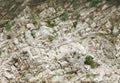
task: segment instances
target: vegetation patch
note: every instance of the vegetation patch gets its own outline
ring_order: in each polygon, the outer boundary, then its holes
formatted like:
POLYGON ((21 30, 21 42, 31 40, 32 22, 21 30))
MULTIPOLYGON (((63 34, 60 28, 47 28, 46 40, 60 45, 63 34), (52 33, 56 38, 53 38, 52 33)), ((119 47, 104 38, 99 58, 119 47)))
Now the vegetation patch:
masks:
POLYGON ((31 32, 31 35, 34 39, 35 37, 35 33, 33 32, 31 32))
POLYGON ((100 3, 104 0, 91 0, 90 5, 90 7, 93 7, 98 6, 96 5, 100 3))
POLYGON ((0 57, 2 54, 2 50, 0 48, 0 57))
POLYGON ((86 56, 84 63, 84 64, 92 66, 91 67, 91 68, 95 68, 99 66, 99 64, 95 62, 94 61, 92 56, 88 55, 89 56, 86 56))
POLYGON ((50 28, 51 26, 51 28, 55 26, 55 24, 52 20, 48 20, 47 23, 50 28))
POLYGON ((5 26, 5 30, 10 31, 12 26, 10 23, 7 23, 5 26))
POLYGON ((66 13, 62 13, 64 14, 60 16, 60 18, 62 21, 66 21, 67 20, 69 15, 68 16, 68 12, 64 12, 66 13))

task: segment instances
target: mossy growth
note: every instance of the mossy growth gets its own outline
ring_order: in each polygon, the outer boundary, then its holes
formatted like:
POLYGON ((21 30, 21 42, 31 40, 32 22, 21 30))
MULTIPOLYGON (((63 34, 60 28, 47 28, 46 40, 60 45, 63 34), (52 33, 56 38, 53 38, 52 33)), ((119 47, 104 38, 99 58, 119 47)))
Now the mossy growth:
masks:
POLYGON ((86 74, 87 79, 88 78, 94 78, 99 75, 97 74, 95 74, 88 72, 86 74))
POLYGON ((4 50, 0 49, 0 57, 5 51, 4 50))
POLYGON ((53 41, 55 37, 50 35, 48 38, 48 39, 51 43, 53 41))
POLYGON ((79 8, 78 0, 72 0, 73 6, 74 10, 75 9, 79 8))
POLYGON ((86 56, 84 63, 84 64, 92 66, 91 67, 91 68, 95 68, 99 66, 99 64, 95 62, 94 61, 92 56, 88 55, 89 56, 86 56))
POLYGON ((60 18, 62 21, 66 21, 68 18, 69 17, 68 12, 63 13, 60 17, 60 18))
POLYGON ((12 26, 10 23, 7 23, 5 26, 5 30, 10 31, 12 26))
POLYGON ((2 50, 0 48, 0 55, 2 55, 2 50))
POLYGON ((98 6, 96 5, 100 3, 104 0, 91 0, 90 5, 90 7, 93 7, 98 6))
POLYGON ((51 28, 55 26, 56 25, 53 20, 49 20, 51 19, 47 20, 48 27, 52 27, 51 28))
POLYGON ((35 37, 35 32, 31 32, 31 35, 34 39, 35 37))

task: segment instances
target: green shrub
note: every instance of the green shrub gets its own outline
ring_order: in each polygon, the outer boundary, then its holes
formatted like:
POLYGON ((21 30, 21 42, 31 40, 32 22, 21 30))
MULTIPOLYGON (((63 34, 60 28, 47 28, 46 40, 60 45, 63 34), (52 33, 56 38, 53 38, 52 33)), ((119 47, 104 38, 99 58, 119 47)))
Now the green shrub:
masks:
POLYGON ((92 7, 98 6, 96 5, 100 3, 104 0, 91 0, 90 5, 92 7))
POLYGON ((63 21, 66 21, 67 20, 69 15, 68 16, 68 12, 65 12, 61 17, 60 15, 60 19, 63 21))
POLYGON ((89 56, 86 56, 84 63, 84 64, 92 66, 91 67, 91 68, 95 68, 99 66, 100 65, 95 62, 94 61, 92 56, 88 55, 89 56))
POLYGON ((10 23, 7 23, 5 26, 5 30, 10 31, 12 26, 10 23))

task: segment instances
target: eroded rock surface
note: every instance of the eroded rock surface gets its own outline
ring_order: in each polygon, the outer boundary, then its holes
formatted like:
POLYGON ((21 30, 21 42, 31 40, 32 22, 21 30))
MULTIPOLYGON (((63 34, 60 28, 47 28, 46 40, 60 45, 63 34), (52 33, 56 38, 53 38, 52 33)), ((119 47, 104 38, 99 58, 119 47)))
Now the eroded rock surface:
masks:
MULTIPOLYGON (((89 7, 89 2, 83 2, 77 5, 76 6, 70 3, 65 3, 61 5, 57 5, 56 1, 45 1, 43 4, 30 7, 30 5, 26 6, 25 9, 13 20, 9 22, 13 24, 10 31, 3 30, 0 34, 0 49, 1 53, 0 58, 0 83, 7 83, 11 82, 16 83, 22 82, 20 83, 119 83, 120 81, 120 32, 119 34, 120 28, 120 18, 120 7, 110 6, 107 4, 103 3, 97 7, 89 7), (85 57, 89 55, 92 56, 94 61, 99 65, 95 68, 91 68, 90 65, 84 65, 85 57)), ((5 28, 4 26, 0 28, 5 28)))

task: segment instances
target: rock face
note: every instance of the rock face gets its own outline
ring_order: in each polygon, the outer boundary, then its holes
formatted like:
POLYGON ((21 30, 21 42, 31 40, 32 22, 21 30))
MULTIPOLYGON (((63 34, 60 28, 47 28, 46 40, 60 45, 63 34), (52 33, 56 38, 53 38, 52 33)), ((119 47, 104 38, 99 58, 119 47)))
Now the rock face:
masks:
MULTIPOLYGON (((119 83, 120 81, 120 32, 119 34, 120 28, 119 20, 120 14, 120 7, 111 6, 104 2, 100 4, 96 7, 89 7, 89 2, 86 1, 72 4, 68 2, 65 2, 61 4, 57 5, 59 3, 55 0, 52 1, 46 0, 40 5, 35 5, 38 0, 34 3, 28 0, 28 2, 33 4, 34 6, 30 6, 29 4, 25 8, 19 15, 10 22, 12 25, 10 31, 4 30, 5 27, 1 27, 2 29, 0 35, 0 83, 6 83, 10 82, 15 83, 69 83, 97 83, 95 82, 102 83, 119 83), (97 66, 93 68, 91 66, 84 63, 87 56, 92 56, 93 61, 97 66)), ((88 58, 88 62, 90 62, 88 58)))
POLYGON ((108 35, 107 37, 105 34, 98 33, 94 33, 90 35, 89 35, 83 40, 83 44, 89 46, 87 47, 90 53, 90 51, 92 51, 94 52, 96 49, 96 51, 99 50, 100 52, 100 49, 107 58, 111 58, 115 59, 116 57, 116 52, 117 54, 116 50, 117 51, 115 46, 109 39, 112 37, 108 35), (92 47, 94 48, 91 48, 92 47))

